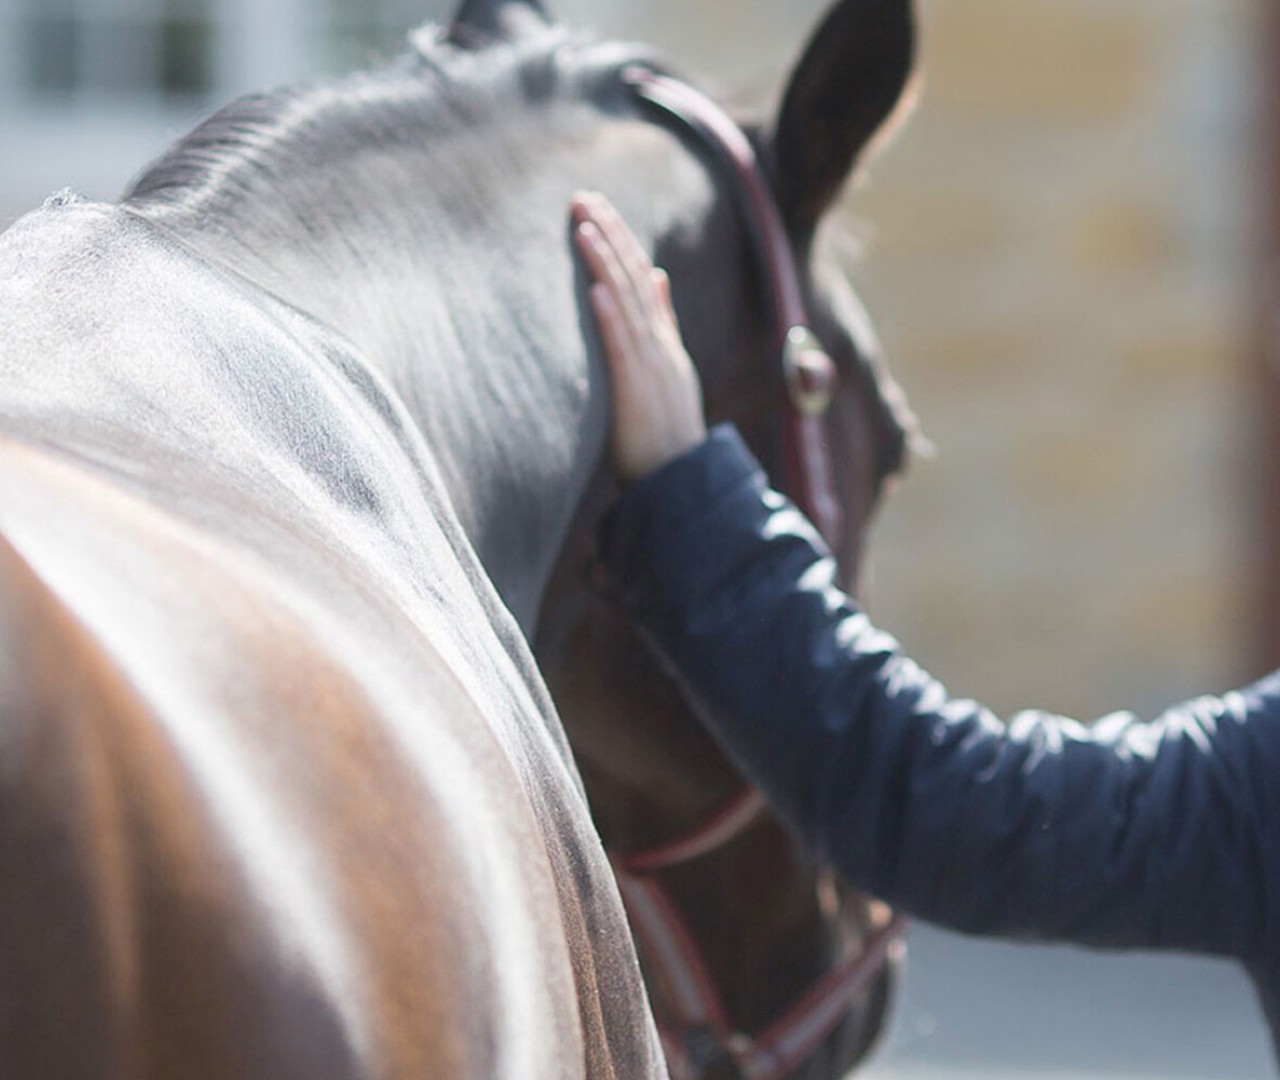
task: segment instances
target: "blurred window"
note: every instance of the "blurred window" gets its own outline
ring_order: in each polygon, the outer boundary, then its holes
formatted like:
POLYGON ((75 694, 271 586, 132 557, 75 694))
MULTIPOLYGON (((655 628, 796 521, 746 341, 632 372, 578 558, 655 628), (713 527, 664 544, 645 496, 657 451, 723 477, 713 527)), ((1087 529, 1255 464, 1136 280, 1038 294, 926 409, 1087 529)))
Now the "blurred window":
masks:
POLYGON ((206 95, 212 89, 214 32, 209 0, 15 0, 22 68, 19 84, 29 98, 54 103, 147 97, 171 100, 195 99, 206 95))

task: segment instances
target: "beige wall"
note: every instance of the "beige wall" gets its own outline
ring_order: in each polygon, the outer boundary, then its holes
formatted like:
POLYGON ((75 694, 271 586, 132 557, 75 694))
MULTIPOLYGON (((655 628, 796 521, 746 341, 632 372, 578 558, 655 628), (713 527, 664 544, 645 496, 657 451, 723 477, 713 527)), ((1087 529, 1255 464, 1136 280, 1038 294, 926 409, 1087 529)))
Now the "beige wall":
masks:
POLYGON ((918 465, 893 499, 877 531, 870 601, 872 613, 957 693, 979 697, 1003 711, 1036 705, 1090 717, 1123 706, 1148 713, 1184 695, 1225 688, 1245 676, 1252 631, 1248 409, 1250 264, 1256 224, 1255 95, 1262 0, 935 0, 924 5, 926 88, 921 109, 851 202, 873 239, 856 276, 896 369, 939 452, 918 465))

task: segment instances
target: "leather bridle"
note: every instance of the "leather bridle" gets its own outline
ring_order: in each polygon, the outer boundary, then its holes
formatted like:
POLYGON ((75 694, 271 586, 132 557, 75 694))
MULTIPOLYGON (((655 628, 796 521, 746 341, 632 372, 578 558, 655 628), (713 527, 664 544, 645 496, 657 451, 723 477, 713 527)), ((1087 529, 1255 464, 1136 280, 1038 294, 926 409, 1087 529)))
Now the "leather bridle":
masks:
POLYGON ((750 786, 702 826, 677 841, 649 850, 612 858, 622 898, 652 977, 659 981, 671 1015, 659 1018, 658 1027, 673 1080, 698 1080, 715 1067, 716 1075, 751 1080, 781 1080, 806 1061, 841 1021, 849 1009, 881 975, 888 963, 901 954, 905 921, 896 915, 869 935, 859 952, 832 967, 809 987, 783 1015, 752 1036, 733 1025, 692 930, 657 875, 722 849, 756 823, 767 808, 764 797, 750 786))
MULTIPOLYGON (((659 1028, 674 1080, 697 1080, 710 1070, 751 1080, 780 1080, 809 1058, 902 949, 906 921, 896 914, 869 936, 860 952, 824 974, 783 1016, 753 1036, 735 1029, 693 934, 659 878, 661 872, 718 851, 756 822, 765 808, 764 797, 751 786, 707 822, 679 840, 651 850, 612 858, 620 889, 650 973, 660 982, 674 1015, 660 1020, 659 1028)), ((811 328, 796 261, 776 202, 748 137, 715 103, 685 83, 636 64, 623 71, 623 79, 633 92, 693 133, 720 161, 739 196, 766 283, 788 399, 783 410, 784 489, 835 550, 843 524, 824 422, 837 384, 837 369, 811 328)))
POLYGON ((639 97, 655 106, 698 137, 699 143, 715 153, 740 200, 742 212, 757 249, 757 263, 765 277, 767 297, 772 308, 772 323, 787 393, 783 415, 784 487, 788 496, 803 510, 834 550, 838 545, 843 523, 823 420, 832 402, 838 379, 836 367, 812 329, 804 299, 799 272, 782 217, 751 143, 740 127, 713 101, 685 83, 635 64, 623 71, 623 79, 639 97))

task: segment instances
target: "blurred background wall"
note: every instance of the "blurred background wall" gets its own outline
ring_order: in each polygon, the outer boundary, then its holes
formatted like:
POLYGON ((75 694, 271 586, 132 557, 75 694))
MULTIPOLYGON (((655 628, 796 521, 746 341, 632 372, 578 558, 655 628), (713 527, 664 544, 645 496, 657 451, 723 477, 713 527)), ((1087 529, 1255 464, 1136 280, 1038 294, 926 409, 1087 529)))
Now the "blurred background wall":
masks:
MULTIPOLYGON (((937 455, 917 462, 887 508, 875 537, 869 604, 874 615, 955 692, 978 697, 1005 713, 1034 704, 1088 718, 1121 707, 1149 714, 1191 693, 1224 689, 1260 671, 1271 557, 1260 523, 1277 498, 1260 483, 1259 271, 1265 249, 1263 103, 1273 84, 1260 0, 922 0, 924 94, 918 112, 847 200, 847 221, 865 241, 865 255, 850 267, 937 455)), ((0 0, 0 221, 6 222, 66 184, 105 199, 209 106, 246 89, 351 66, 399 47, 406 26, 451 13, 447 0, 0 0)), ((1125 1018, 1089 1071, 1092 1036, 1055 1038, 1055 1024, 1003 1059, 1009 1076, 1056 1066, 1065 1075, 1180 1075, 1189 1077, 1267 1075, 1265 1040, 1241 979, 1214 967, 1075 967, 1078 962, 917 934, 915 969, 884 1076, 943 1075, 939 1061, 981 1060, 972 1075, 998 1075, 980 1047, 1067 1009, 1069 1033, 1100 1009, 1125 1018), (1099 986, 1125 987, 1109 1005, 1099 986), (1222 1045, 1245 1054, 1222 1065, 1222 1045)), ((650 40, 736 98, 766 106, 826 0, 552 0, 562 18, 613 35, 650 40)))
POLYGON ((1258 670, 1261 644, 1255 599, 1264 567, 1257 547, 1254 286, 1260 262, 1261 0, 942 0, 926 5, 924 67, 928 82, 920 111, 851 206, 871 223, 875 242, 857 276, 901 378, 939 452, 901 487, 878 535, 874 609, 955 692, 973 694, 1005 711, 1037 705, 1088 717, 1122 707, 1149 713, 1193 693, 1224 689, 1258 670))

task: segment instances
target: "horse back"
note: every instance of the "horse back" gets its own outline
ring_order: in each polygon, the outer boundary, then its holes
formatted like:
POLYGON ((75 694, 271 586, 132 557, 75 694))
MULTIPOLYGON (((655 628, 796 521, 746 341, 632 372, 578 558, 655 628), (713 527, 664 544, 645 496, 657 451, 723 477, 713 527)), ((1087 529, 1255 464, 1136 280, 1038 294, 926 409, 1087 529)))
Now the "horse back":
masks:
POLYGON ((396 421, 395 408, 342 345, 199 266, 111 217, 77 222, 76 261, 10 278, 0 385, 0 1060, 18 1076, 555 1077, 657 1074, 661 1070, 617 902, 558 730, 432 479, 429 456, 396 421), (63 289, 59 313, 38 302, 42 279, 63 289))

